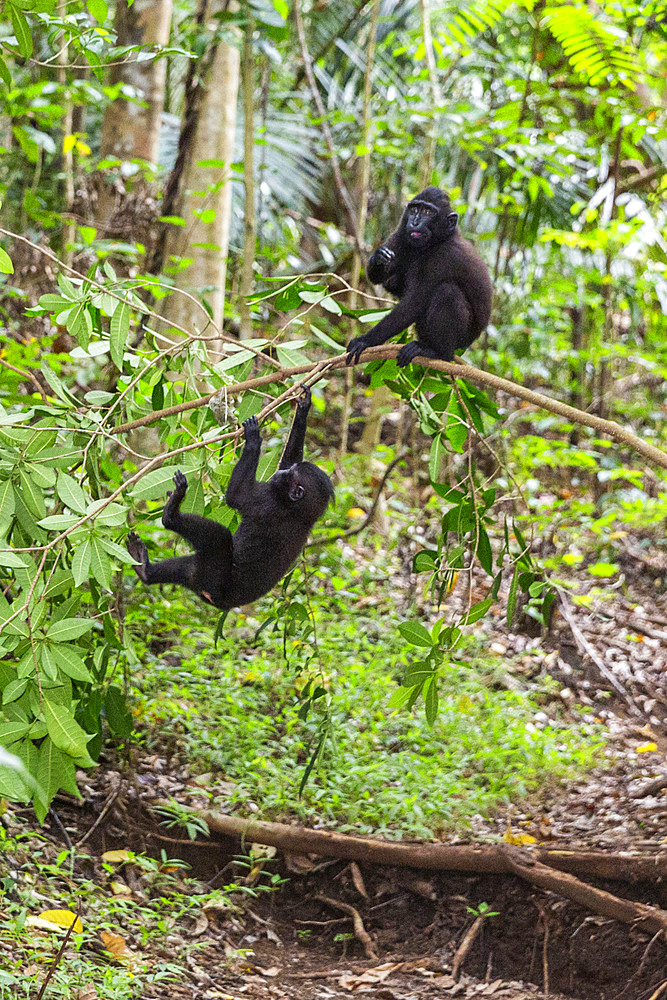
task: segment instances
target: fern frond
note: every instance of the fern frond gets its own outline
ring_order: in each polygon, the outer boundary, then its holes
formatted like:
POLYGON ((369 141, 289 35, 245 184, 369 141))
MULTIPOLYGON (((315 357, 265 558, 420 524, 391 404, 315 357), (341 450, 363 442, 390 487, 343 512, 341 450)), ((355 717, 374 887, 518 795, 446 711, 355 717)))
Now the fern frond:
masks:
POLYGON ((603 23, 584 6, 560 5, 556 8, 546 11, 542 19, 562 48, 574 70, 582 74, 592 86, 605 81, 621 84, 629 89, 635 89, 635 81, 641 76, 641 68, 636 52, 632 46, 625 31, 619 27, 603 23))
MULTIPOLYGON (((458 6, 457 13, 451 21, 442 27, 438 26, 438 36, 441 41, 449 45, 466 48, 470 48, 470 41, 499 22, 505 15, 509 7, 515 4, 516 0, 472 0, 472 2, 464 3, 458 6)), ((519 5, 531 9, 533 4, 532 0, 523 0, 519 5)))

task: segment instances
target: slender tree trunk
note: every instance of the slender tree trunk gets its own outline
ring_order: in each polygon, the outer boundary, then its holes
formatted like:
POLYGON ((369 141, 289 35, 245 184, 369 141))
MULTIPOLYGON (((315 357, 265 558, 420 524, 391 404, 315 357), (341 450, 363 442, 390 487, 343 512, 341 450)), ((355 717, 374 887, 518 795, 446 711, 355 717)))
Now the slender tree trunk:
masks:
POLYGON ((430 184, 435 158, 435 153, 437 142, 437 130, 435 120, 435 109, 442 104, 442 96, 434 54, 430 15, 429 0, 420 0, 425 56, 431 92, 431 116, 428 133, 420 175, 420 188, 424 188, 430 184))
MULTIPOLYGON (((119 98, 107 107, 103 121, 100 153, 102 157, 124 160, 139 158, 156 165, 158 161, 161 115, 163 110, 166 78, 166 61, 162 59, 140 61, 133 52, 122 64, 110 67, 110 84, 122 83, 132 87, 140 98, 139 102, 132 102, 119 98)), ((118 0, 115 25, 118 45, 155 46, 168 44, 174 0, 135 0, 130 7, 127 0, 118 0)), ((96 218, 99 227, 107 228, 116 207, 117 196, 111 185, 106 181, 100 185, 96 218)))
MULTIPOLYGON (((201 90, 200 99, 194 106, 191 118, 183 126, 187 131, 187 141, 180 144, 176 192, 170 192, 170 214, 180 215, 185 220, 186 226, 170 226, 166 233, 163 255, 164 268, 168 273, 173 267, 176 290, 182 289, 196 298, 205 293, 215 327, 220 331, 223 325, 226 271, 231 215, 231 164, 233 160, 240 59, 238 49, 222 40, 217 40, 196 87, 201 90)), ((172 322, 189 329, 203 329, 206 325, 204 313, 194 300, 176 292, 164 300, 162 314, 167 323, 172 322)), ((207 19, 229 8, 223 0, 211 0, 204 11, 207 19)), ((211 346, 214 354, 222 348, 219 342, 211 346)), ((211 19, 211 28, 217 23, 211 19)))
MULTIPOLYGON (((75 228, 72 216, 75 189, 74 176, 74 163, 73 150, 65 140, 72 134, 73 126, 73 107, 71 98, 69 94, 63 96, 65 111, 62 121, 63 138, 64 208, 63 215, 66 221, 63 227, 63 237, 62 260, 66 266, 71 264, 72 260, 75 228)), ((66 43, 64 33, 60 33, 58 60, 58 81, 64 89, 67 83, 67 71, 66 66, 69 61, 69 48, 66 43)), ((59 16, 64 19, 66 12, 66 6, 64 0, 60 0, 58 7, 59 16)))
MULTIPOLYGON (((379 0, 374 0, 371 15, 370 30, 366 58, 364 85, 362 131, 360 144, 363 152, 358 161, 358 202, 357 231, 363 241, 367 216, 371 157, 370 142, 371 138, 370 119, 370 106, 372 82, 372 72, 375 54, 379 0)), ((351 367, 346 373, 344 398, 341 421, 340 444, 339 455, 341 459, 348 451, 349 424, 354 384, 354 371, 351 367)), ((357 308, 358 292, 362 262, 359 248, 356 244, 353 255, 349 304, 352 309, 357 308)))
POLYGON ((249 339, 253 335, 249 303, 246 298, 252 293, 256 242, 255 189, 254 174, 254 103, 255 63, 253 45, 254 22, 248 6, 248 19, 246 24, 242 62, 242 76, 244 119, 244 242, 243 265, 240 286, 240 339, 249 339))

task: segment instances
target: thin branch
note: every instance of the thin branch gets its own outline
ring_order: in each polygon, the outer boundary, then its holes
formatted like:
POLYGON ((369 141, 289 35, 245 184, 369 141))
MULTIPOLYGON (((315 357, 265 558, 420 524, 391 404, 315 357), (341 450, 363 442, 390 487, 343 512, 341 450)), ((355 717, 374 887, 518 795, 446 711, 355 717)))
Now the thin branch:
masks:
MULTIPOLYGON (((667 469, 667 453, 616 422, 589 413, 461 361, 447 362, 435 359, 422 359, 419 364, 452 377, 465 379, 474 384, 521 399, 539 408, 555 414, 570 422, 581 424, 626 446, 642 455, 651 463, 667 469)), ((247 390, 252 390, 304 374, 312 375, 311 385, 335 371, 345 370, 347 356, 342 354, 323 362, 318 362, 282 369, 227 387, 224 391, 231 397, 247 390)), ((155 423, 166 417, 207 405, 215 393, 210 393, 199 399, 156 411, 110 430, 115 435, 125 433, 138 427, 155 423)), ((389 344, 367 349, 358 363, 365 364, 371 361, 396 359, 400 345, 389 344)))
POLYGON ((36 377, 33 372, 25 371, 11 364, 0 357, 0 364, 22 377, 33 385, 38 393, 40 394, 44 403, 47 403, 48 398, 43 388, 36 377))
POLYGON ((356 247, 361 257, 365 259, 362 236, 359 231, 353 203, 342 176, 339 160, 335 149, 322 98, 313 73, 312 62, 308 49, 300 6, 301 0, 295 0, 294 7, 295 23, 305 72, 313 100, 320 118, 322 131, 329 154, 335 184, 339 195, 346 211, 356 247))
POLYGON ((331 536, 320 538, 310 542, 306 547, 308 549, 330 544, 335 541, 348 538, 356 535, 362 532, 372 520, 375 514, 379 501, 383 489, 389 476, 398 463, 408 458, 409 452, 405 451, 391 461, 387 467, 377 488, 371 506, 367 515, 360 524, 344 532, 331 536))

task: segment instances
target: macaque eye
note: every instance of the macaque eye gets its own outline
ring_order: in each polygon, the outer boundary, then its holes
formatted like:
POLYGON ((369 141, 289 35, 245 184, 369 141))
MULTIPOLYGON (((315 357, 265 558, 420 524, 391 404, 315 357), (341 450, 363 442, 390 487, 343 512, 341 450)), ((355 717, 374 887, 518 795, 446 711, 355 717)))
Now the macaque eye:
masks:
POLYGON ((291 499, 298 500, 302 498, 304 494, 304 489, 301 485, 297 485, 290 493, 291 499))

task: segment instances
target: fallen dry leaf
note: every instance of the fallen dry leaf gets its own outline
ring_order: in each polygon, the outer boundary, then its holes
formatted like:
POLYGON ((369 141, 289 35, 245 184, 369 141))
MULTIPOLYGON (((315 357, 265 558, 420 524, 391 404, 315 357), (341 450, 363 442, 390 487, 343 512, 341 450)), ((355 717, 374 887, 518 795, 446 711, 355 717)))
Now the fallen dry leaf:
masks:
POLYGON ((109 863, 118 863, 129 860, 133 857, 132 851, 124 850, 111 850, 103 853, 101 857, 102 861, 109 863))
POLYGON ((358 975, 344 974, 340 977, 339 983, 342 988, 353 991, 363 986, 371 986, 383 982, 394 972, 401 969, 404 965, 403 961, 398 963, 384 963, 373 968, 369 969, 358 975))
POLYGON ((51 909, 43 911, 37 916, 33 916, 29 915, 26 920, 26 925, 43 929, 60 931, 68 929, 74 923, 74 933, 81 933, 83 930, 83 926, 77 915, 68 910, 62 909, 51 909))

